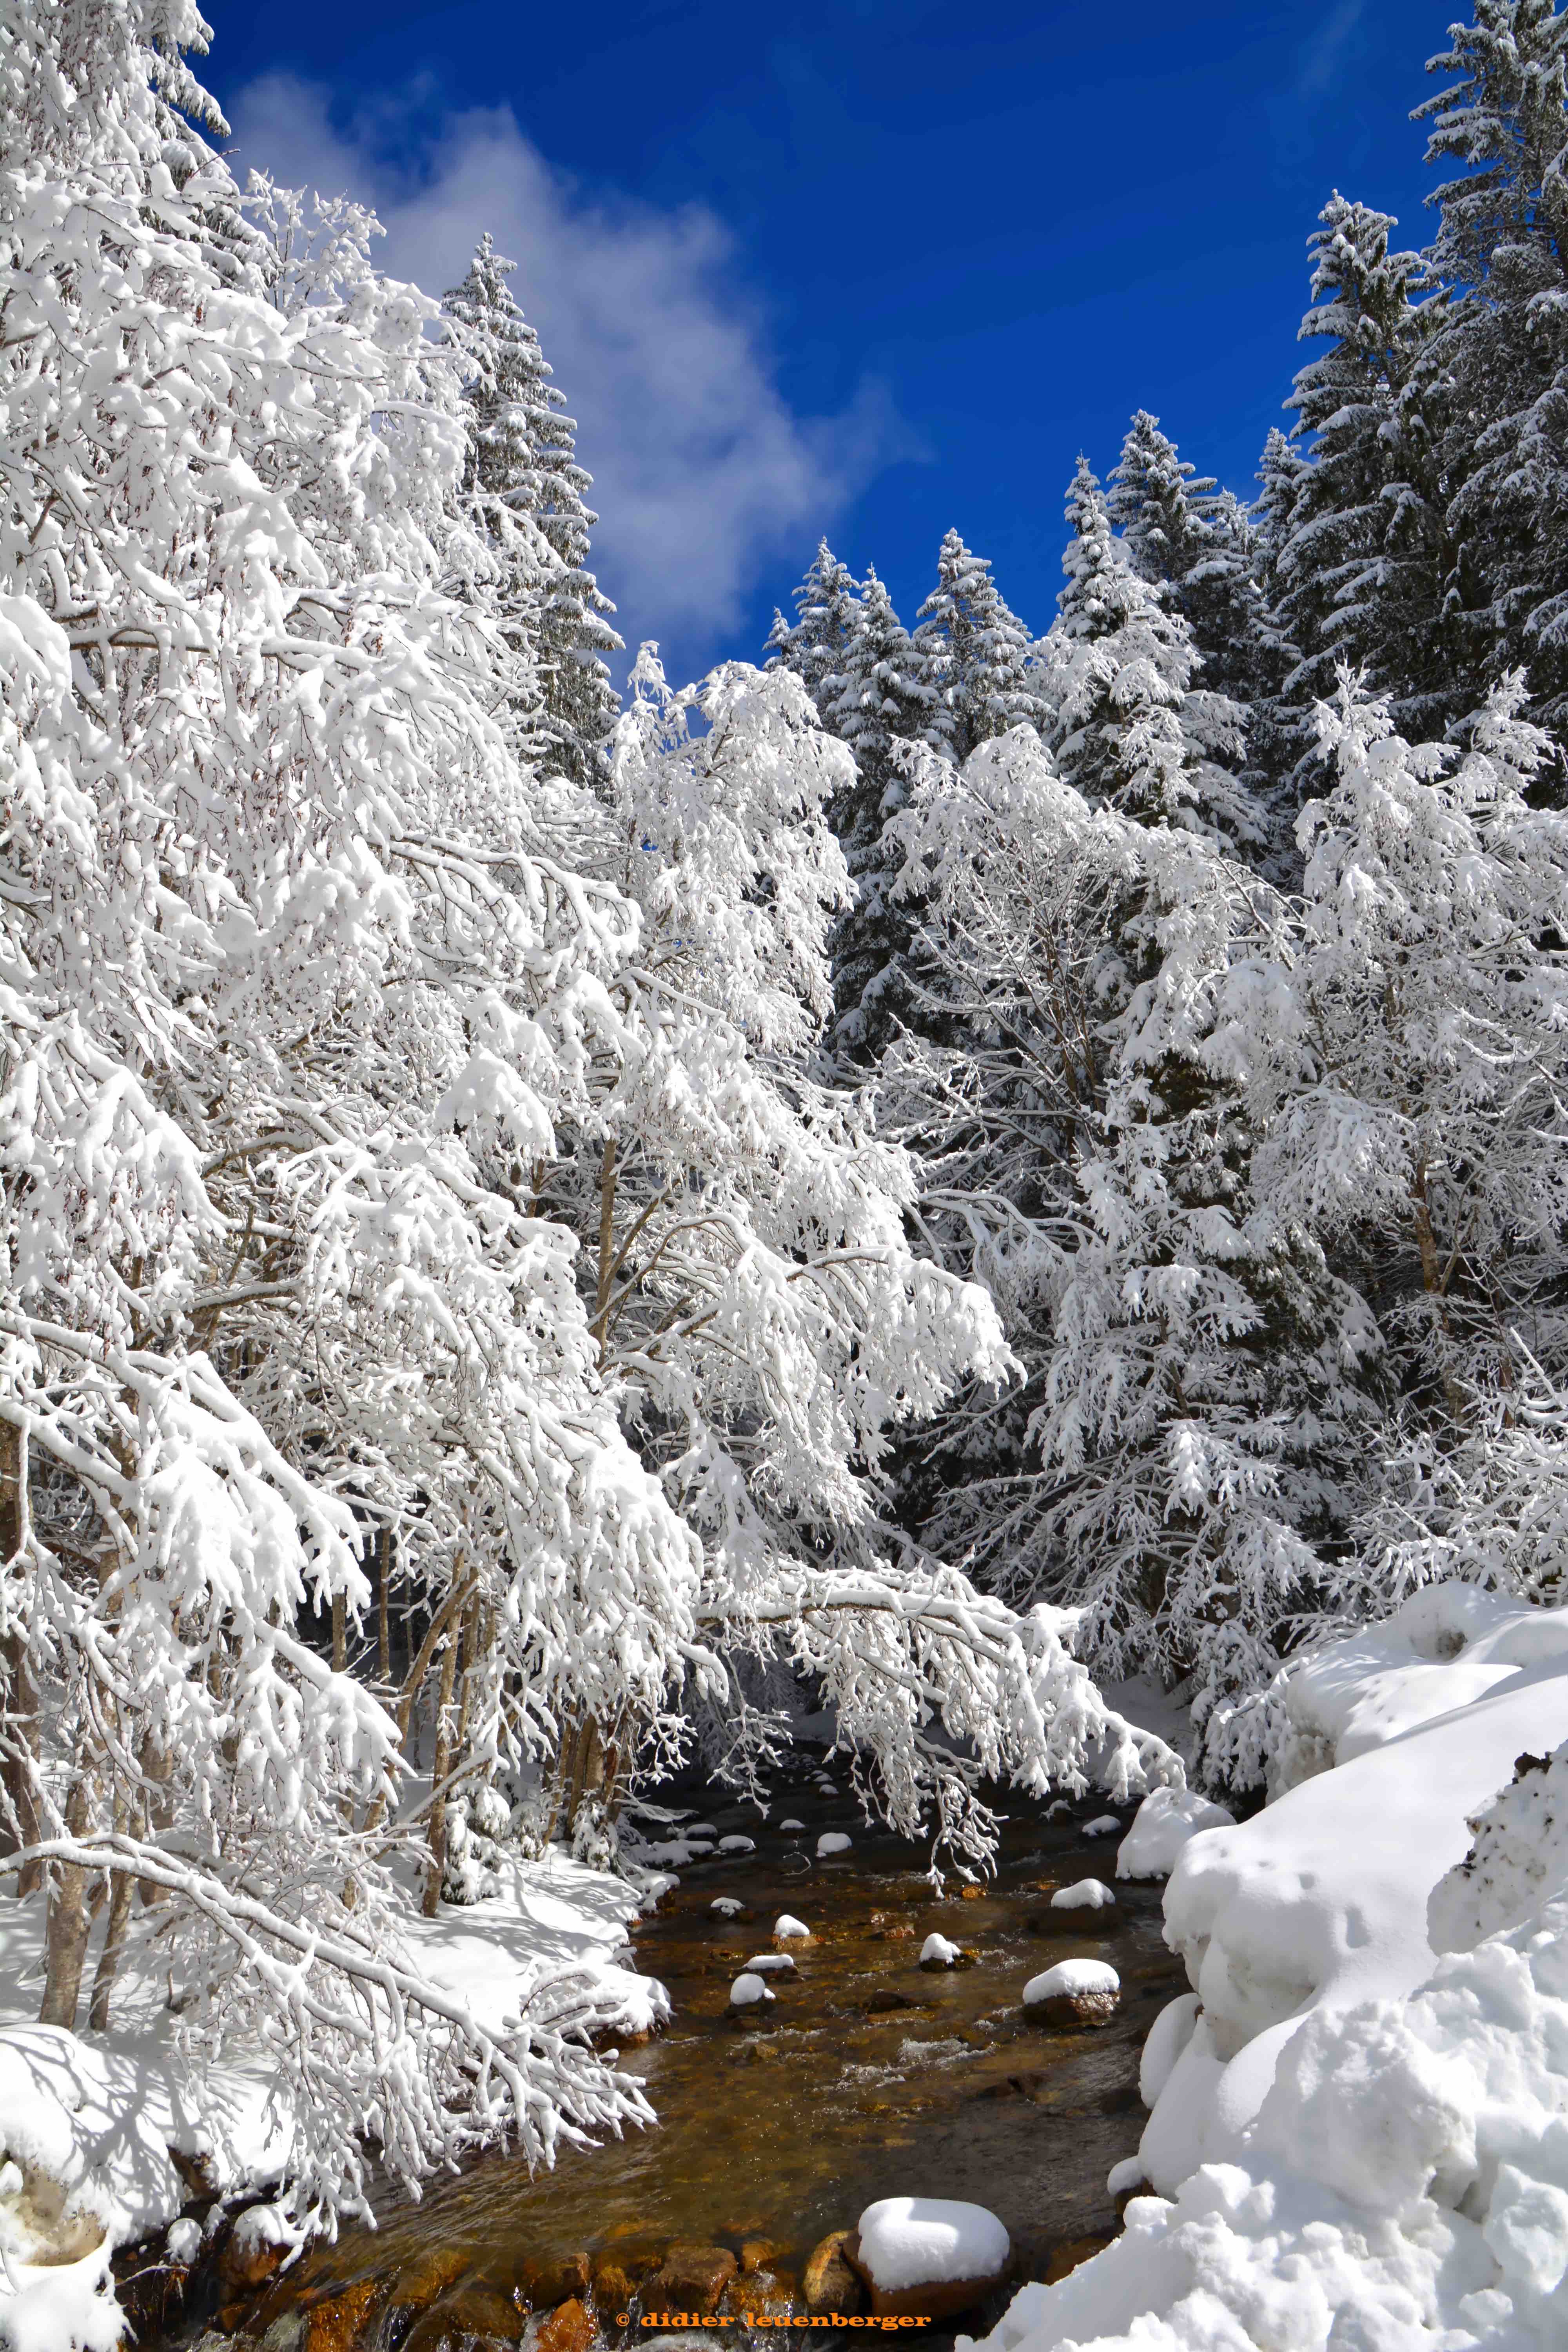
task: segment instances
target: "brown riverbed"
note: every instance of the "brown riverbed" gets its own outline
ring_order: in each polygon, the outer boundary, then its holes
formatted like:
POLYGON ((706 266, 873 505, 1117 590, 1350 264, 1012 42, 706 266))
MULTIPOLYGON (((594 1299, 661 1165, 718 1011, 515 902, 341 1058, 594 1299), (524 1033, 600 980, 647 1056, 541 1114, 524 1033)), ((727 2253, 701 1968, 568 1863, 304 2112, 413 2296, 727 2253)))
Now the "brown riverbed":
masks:
POLYGON ((1096 1801, 1052 1822, 1045 1808, 996 1793, 1006 1821, 995 1880, 969 1900, 952 1877, 940 1900, 923 1875, 926 1853, 864 1826, 841 1766, 828 1767, 840 1794, 823 1796, 805 1763, 780 1788, 768 1822, 705 1790, 666 1792, 722 1833, 739 1830, 757 1841, 754 1853, 688 1864, 676 1888, 634 1930, 637 1966, 667 1984, 676 2011, 669 2031, 626 2060, 645 2079, 660 2126, 590 2152, 569 2151, 552 2172, 531 2179, 521 2162, 492 2157, 431 2189, 419 2206, 389 2202, 374 2232, 357 2227, 308 2258, 248 2322, 374 2279, 375 2308, 399 2301, 398 2284, 439 2254, 442 2273, 511 2298, 531 2272, 574 2256, 655 2255, 678 2241, 741 2248, 747 2240, 772 2240, 786 2290, 813 2246, 878 2197, 906 2193, 972 2200, 997 2212, 1012 2234, 1017 2279, 1042 2276, 1062 2246, 1117 2227, 1105 2175, 1136 2147, 1143 2116, 1136 2088, 1140 2043, 1159 2007, 1185 1983, 1161 1938, 1160 1886, 1117 1884, 1117 1907, 1097 1913, 1052 1911, 1049 1888, 1093 1875, 1113 1884, 1116 1839, 1085 1840, 1083 1821, 1107 1809, 1096 1801), (1097 2031, 1049 2031, 1025 2022, 1019 1999, 1027 1978, 1060 1958, 1109 1959, 1122 1978, 1122 2006, 1113 2024, 1097 2031), (750 1955, 773 1949, 773 1922, 785 1910, 811 1926, 811 1943, 782 1945, 797 1961, 761 2019, 738 2025, 728 2013, 730 1984, 750 1955), (917 1966, 921 1943, 932 1929, 974 1953, 974 1965, 934 1976, 917 1966), (815 1843, 827 1828, 849 1832, 849 1853, 818 1863, 815 1843), (721 1894, 744 1902, 747 1916, 730 1920, 710 1908, 721 1894), (806 1823, 804 1834, 777 1827, 787 1816, 806 1823))

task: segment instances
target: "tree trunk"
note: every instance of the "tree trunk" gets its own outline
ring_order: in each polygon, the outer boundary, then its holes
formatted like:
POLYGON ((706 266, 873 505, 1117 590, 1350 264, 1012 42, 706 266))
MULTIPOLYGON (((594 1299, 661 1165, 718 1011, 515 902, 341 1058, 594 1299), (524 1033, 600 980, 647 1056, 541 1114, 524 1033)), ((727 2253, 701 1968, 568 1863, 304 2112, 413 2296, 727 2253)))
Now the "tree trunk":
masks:
MULTIPOLYGON (((94 1979, 89 2020, 91 2031, 104 2034, 109 2029, 112 1990, 126 1946, 134 1882, 130 1874, 121 1872, 110 1874, 110 1895, 105 1936, 94 1979)), ((122 1801, 117 1801, 114 1810, 115 1829, 122 1834, 128 1826, 127 1810, 122 1801)))
POLYGON ((331 1611, 331 1661, 333 1671, 340 1674, 345 1673, 347 1666, 346 1627, 346 1597, 341 1591, 332 1595, 331 1611))
MULTIPOLYGON (((26 1643, 20 1633, 11 1633, 0 1645, 0 1674, 4 1678, 5 1753, 0 1764, 0 1783, 5 1801, 0 1807, 0 1854, 15 1853, 37 1843, 41 1833, 36 1780, 37 1747, 37 1692, 26 1643)), ((9 1563, 23 1552, 27 1538, 26 1458, 21 1433, 9 1423, 0 1423, 0 1560, 9 1563)), ((29 1896, 42 1885, 43 1865, 31 1862, 17 1874, 17 1895, 29 1896)))
POLYGON ((393 1540, 391 1529, 384 1527, 380 1531, 378 1540, 377 1612, 377 1666, 378 1679, 384 1688, 390 1688, 392 1679, 389 1599, 389 1591, 393 1540))
MULTIPOLYGON (((91 1923, 87 1896, 88 1872, 79 1865, 55 1861, 50 1866, 50 1886, 46 1940, 46 1985, 39 2014, 39 2023, 75 2028, 91 1923)), ((83 1768, 73 1785, 67 1807, 66 1833, 80 1838, 89 1827, 90 1811, 89 1774, 83 1768)))
POLYGON ((439 1906, 446 1853, 447 1799, 442 1790, 451 1768, 450 1713, 456 1677, 467 1624, 467 1618, 460 1618, 448 1638, 443 1660, 436 1712, 433 1773, 433 1793, 428 1823, 428 1857, 422 1907, 426 1917, 436 1917, 439 1906))

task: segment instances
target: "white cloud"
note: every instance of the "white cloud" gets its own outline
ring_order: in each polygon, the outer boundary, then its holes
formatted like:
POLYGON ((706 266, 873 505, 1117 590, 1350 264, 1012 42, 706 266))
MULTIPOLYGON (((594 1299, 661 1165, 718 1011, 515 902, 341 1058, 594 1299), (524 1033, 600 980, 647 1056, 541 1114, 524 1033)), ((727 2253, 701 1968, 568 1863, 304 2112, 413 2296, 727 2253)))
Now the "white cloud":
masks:
POLYGON ((371 202, 388 232, 378 264, 437 293, 459 279, 482 230, 519 265, 512 289, 535 325, 578 426, 578 457, 595 477, 595 565, 630 645, 649 635, 694 666, 733 645, 752 586, 807 534, 827 527, 882 464, 917 454, 884 389, 868 382, 840 417, 804 420, 786 405, 772 373, 760 311, 742 283, 733 240, 722 222, 702 205, 665 212, 620 195, 590 197, 565 180, 524 134, 510 107, 474 108, 431 121, 417 86, 333 127, 324 89, 283 74, 254 81, 228 106, 237 168, 267 168, 279 182, 371 202))
POLYGON ((1365 0, 1341 0, 1318 25, 1300 51, 1296 88, 1299 97, 1310 102, 1322 100, 1337 86, 1348 66, 1365 12, 1365 0))

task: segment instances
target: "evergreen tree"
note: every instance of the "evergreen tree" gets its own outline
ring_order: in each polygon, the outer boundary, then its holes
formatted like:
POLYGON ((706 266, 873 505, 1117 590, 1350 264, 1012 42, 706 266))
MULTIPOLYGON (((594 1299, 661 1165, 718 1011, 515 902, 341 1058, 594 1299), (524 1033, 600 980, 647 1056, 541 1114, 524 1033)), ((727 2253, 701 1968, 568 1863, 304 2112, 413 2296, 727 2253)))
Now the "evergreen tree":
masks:
POLYGON ((921 607, 912 643, 927 680, 936 693, 945 751, 960 763, 979 744, 1022 722, 1043 733, 1049 717, 1033 672, 1031 638, 1023 623, 1011 612, 990 577, 990 562, 971 552, 955 530, 949 530, 938 555, 938 584, 921 607))
POLYGON ((1522 662, 1540 709, 1560 735, 1568 709, 1568 182, 1567 16, 1548 0, 1476 0, 1473 23, 1452 27, 1452 47, 1429 61, 1428 71, 1458 78, 1415 110, 1431 124, 1427 160, 1460 169, 1431 195, 1441 224, 1426 261, 1447 297, 1433 339, 1430 372, 1447 384, 1439 443, 1452 554, 1448 656, 1461 710, 1478 707, 1487 686, 1522 662))
POLYGON ((943 739, 937 698, 884 584, 873 570, 868 570, 860 602, 822 719, 851 750, 856 780, 835 797, 830 815, 857 890, 856 901, 837 925, 831 943, 836 1013, 834 1045, 857 1059, 872 1058, 910 1009, 907 980, 912 910, 892 895, 902 856, 884 836, 884 826, 907 799, 907 782, 895 753, 899 742, 921 741, 939 749, 943 739))
POLYGON ((824 537, 793 597, 797 617, 793 625, 777 609, 766 643, 768 668, 786 667, 799 677, 825 720, 837 695, 844 655, 859 614, 859 592, 851 572, 835 556, 824 537))
POLYGON ((1203 687, 1233 700, 1243 716, 1246 736, 1246 780, 1263 803, 1273 802, 1294 757, 1273 716, 1289 663, 1278 617, 1270 613, 1258 576, 1265 551, 1237 501, 1209 478, 1199 478, 1148 411, 1136 413, 1110 480, 1108 506, 1139 574, 1152 585, 1168 587, 1171 607, 1187 622, 1199 657, 1203 687))
POLYGON ((604 773, 604 748, 619 708, 604 656, 623 647, 606 616, 615 610, 587 568, 590 530, 598 518, 583 501, 592 478, 574 460, 575 421, 568 415, 534 330, 526 320, 507 283, 517 266, 496 254, 489 234, 483 236, 464 281, 447 294, 443 306, 455 341, 473 372, 467 389, 471 435, 463 492, 497 566, 489 598, 510 639, 531 645, 540 675, 542 712, 524 714, 540 733, 546 756, 576 782, 589 781, 604 773))
POLYGON ((1281 609, 1303 656, 1287 688, 1304 709, 1332 692, 1336 666, 1348 660, 1395 698, 1403 719, 1420 731, 1437 731, 1464 702, 1447 656, 1444 588, 1451 567, 1428 415, 1435 379, 1419 365, 1433 318, 1416 298, 1428 284, 1426 266, 1416 254, 1388 250, 1394 219, 1334 193, 1313 236, 1312 305, 1300 324, 1300 340, 1326 340, 1331 347, 1298 373, 1290 402, 1299 417, 1291 437, 1307 446, 1310 460, 1294 485, 1288 524, 1276 558, 1281 609))
POLYGON ((1261 809, 1237 772, 1244 747, 1243 715, 1229 699, 1194 686, 1199 661, 1190 628, 1179 614, 1167 609, 1163 590, 1142 578, 1112 529, 1105 495, 1081 457, 1066 510, 1073 533, 1062 560, 1068 579, 1047 646, 1056 715, 1049 738, 1062 773, 1092 804, 1108 805, 1149 824, 1180 824, 1199 831, 1222 846, 1262 849, 1266 837, 1261 809))

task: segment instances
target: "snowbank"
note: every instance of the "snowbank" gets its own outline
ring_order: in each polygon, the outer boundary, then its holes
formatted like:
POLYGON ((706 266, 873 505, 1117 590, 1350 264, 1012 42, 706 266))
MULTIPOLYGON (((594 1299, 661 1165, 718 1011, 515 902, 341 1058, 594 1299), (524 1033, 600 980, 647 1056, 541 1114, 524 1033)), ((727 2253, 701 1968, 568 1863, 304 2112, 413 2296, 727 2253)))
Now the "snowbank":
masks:
POLYGON ((946 2282, 986 2278, 1001 2274, 1011 2257, 1010 2241, 1005 2225, 988 2210, 971 2203, 915 2197, 894 2197, 877 2201, 863 2210, 858 2222, 858 2259, 879 2287, 892 2292, 946 2282))
POLYGON ((1385 1624, 1323 1652, 1285 1690, 1275 1800, 1249 1823, 1207 1830, 1185 1846, 1165 1893, 1166 1937, 1184 1953, 1195 1992, 1163 2010, 1145 2048, 1142 2088, 1153 2103, 1137 2168, 1161 2194, 1128 2205, 1125 2235, 1057 2286, 1026 2288, 987 2342, 991 2352, 1210 2352, 1249 2345, 1314 2352, 1562 2352, 1568 2323, 1568 1612, 1522 1611, 1466 1587, 1421 1593, 1385 1624))
POLYGON ((1116 1874, 1119 1879, 1138 1880, 1168 1875, 1191 1839, 1210 1829, 1234 1826, 1235 1817, 1226 1807, 1208 1801, 1194 1790, 1156 1789, 1143 1801, 1118 1851, 1116 1874))

